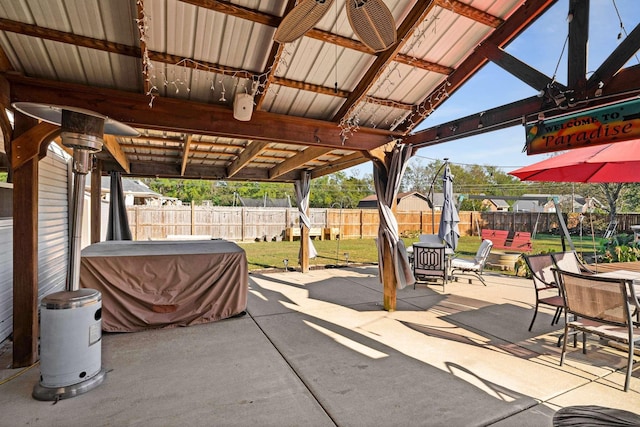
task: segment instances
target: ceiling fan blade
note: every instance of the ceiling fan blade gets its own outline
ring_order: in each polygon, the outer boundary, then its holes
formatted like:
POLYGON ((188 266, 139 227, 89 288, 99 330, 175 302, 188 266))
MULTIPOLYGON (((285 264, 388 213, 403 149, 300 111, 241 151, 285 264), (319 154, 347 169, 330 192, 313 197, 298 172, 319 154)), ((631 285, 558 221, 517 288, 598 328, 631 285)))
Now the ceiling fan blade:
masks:
POLYGON ((281 43, 286 43, 294 41, 303 35, 312 28, 328 11, 334 0, 303 0, 292 9, 282 20, 273 37, 276 42, 281 43))
POLYGON ((355 33, 362 42, 371 49, 376 52, 382 51, 387 49, 395 43, 397 39, 397 34, 395 22, 392 14, 388 8, 382 0, 347 0, 347 13, 350 24, 355 33))

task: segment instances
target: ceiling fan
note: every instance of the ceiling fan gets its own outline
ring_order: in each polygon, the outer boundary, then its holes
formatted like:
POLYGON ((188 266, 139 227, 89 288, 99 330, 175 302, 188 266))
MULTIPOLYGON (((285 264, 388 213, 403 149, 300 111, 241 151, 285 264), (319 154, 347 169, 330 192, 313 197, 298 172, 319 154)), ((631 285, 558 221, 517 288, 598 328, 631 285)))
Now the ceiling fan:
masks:
MULTIPOLYGON (((389 9, 382 0, 346 0, 347 15, 351 26, 356 35, 364 44, 375 52, 386 50, 395 43, 397 38, 394 18, 389 9)), ((289 43, 299 38, 316 25, 329 10, 334 0, 302 0, 285 16, 274 34, 274 40, 280 43, 289 43)))

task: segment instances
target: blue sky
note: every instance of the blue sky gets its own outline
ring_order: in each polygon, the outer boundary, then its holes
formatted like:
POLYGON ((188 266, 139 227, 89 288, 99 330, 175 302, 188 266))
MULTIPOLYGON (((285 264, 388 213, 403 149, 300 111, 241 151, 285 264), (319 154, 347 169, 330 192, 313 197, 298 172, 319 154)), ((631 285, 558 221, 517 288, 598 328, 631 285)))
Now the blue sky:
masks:
MULTIPOLYGON (((523 125, 419 149, 411 161, 414 166, 418 162, 424 165, 436 159, 449 158, 451 162, 458 164, 477 164, 501 167, 506 172, 545 159, 548 155, 528 156, 522 152, 525 141, 525 133, 523 125)), ((416 131, 535 95, 535 90, 492 63, 489 63, 455 93, 418 127, 416 131)), ((569 0, 560 0, 504 50, 548 76, 553 76, 557 66, 556 79, 563 84, 567 83, 567 49, 563 50, 568 28, 567 17, 569 0)), ((620 42, 618 35, 622 30, 613 0, 591 0, 590 11, 588 70, 595 71, 620 42)), ((629 34, 640 21, 640 0, 615 0, 625 30, 629 34)), ((361 175, 373 173, 371 162, 347 171, 361 175)), ((639 64, 639 52, 627 65, 639 64)))

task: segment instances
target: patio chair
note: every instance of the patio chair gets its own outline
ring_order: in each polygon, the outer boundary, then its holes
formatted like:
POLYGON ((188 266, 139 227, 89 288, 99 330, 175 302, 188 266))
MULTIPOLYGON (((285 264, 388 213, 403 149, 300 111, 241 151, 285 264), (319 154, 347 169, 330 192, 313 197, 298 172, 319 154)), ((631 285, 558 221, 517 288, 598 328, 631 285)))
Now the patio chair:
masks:
MULTIPOLYGON (((418 242, 413 244, 413 271, 416 281, 424 281, 432 279, 442 279, 443 285, 443 291, 447 281, 447 267, 445 245, 441 242, 418 242)), ((416 285, 414 284, 414 290, 416 285)))
POLYGON ((484 286, 486 286, 482 273, 493 244, 492 240, 484 239, 478 249, 474 258, 473 259, 453 258, 450 263, 451 269, 451 276, 454 277, 458 274, 464 275, 465 274, 470 274, 476 276, 481 281, 484 286))
POLYGON ((536 301, 534 312, 528 331, 531 331, 540 305, 546 305, 555 308, 555 313, 551 323, 552 326, 559 321, 564 305, 564 301, 560 293, 560 290, 555 281, 554 275, 552 270, 554 266, 554 260, 550 254, 542 254, 538 255, 522 255, 530 272, 535 291, 536 301))
POLYGON ((564 252, 552 253, 551 255, 555 264, 557 268, 561 270, 566 271, 577 273, 588 274, 594 274, 595 272, 587 267, 580 259, 575 251, 568 251, 564 252))
MULTIPOLYGON (((443 240, 439 236, 435 234, 419 234, 419 243, 429 243, 439 245, 443 244, 443 240)), ((414 255, 413 252, 413 246, 409 246, 406 250, 410 264, 413 264, 414 255)))
POLYGON ((595 334, 602 338, 624 344, 627 348, 627 367, 624 391, 628 391, 633 364, 634 348, 636 344, 640 343, 640 325, 634 324, 631 313, 633 304, 637 309, 638 304, 632 280, 600 277, 593 275, 586 275, 554 269, 556 281, 560 288, 565 301, 565 326, 563 344, 559 366, 563 365, 566 352, 567 336, 570 329, 583 332, 583 353, 586 354, 586 333, 595 334), (569 315, 575 316, 574 320, 568 320, 569 315))

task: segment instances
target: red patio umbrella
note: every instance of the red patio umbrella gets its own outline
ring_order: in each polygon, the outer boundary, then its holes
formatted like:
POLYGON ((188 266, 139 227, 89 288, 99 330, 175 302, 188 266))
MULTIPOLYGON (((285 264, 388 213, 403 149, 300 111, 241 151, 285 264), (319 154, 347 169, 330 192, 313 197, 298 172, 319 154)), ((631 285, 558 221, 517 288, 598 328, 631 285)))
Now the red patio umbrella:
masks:
POLYGON ((640 182, 640 140, 625 141, 570 150, 564 153, 516 170, 508 173, 524 181, 574 182, 589 183, 611 183, 640 182))

